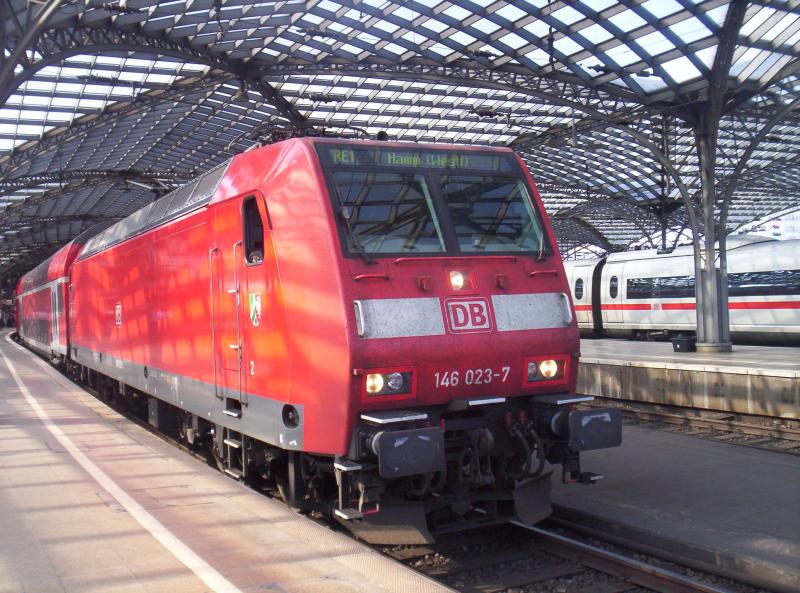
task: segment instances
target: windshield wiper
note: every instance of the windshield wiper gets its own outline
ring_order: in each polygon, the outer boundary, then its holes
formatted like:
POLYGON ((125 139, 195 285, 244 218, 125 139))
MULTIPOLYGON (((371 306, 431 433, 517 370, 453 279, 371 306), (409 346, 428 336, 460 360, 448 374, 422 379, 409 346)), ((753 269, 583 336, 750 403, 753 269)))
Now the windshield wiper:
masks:
POLYGON ((369 256, 364 247, 358 239, 351 225, 351 212, 349 207, 342 205, 338 212, 339 215, 344 222, 345 227, 351 247, 361 256, 368 265, 373 264, 374 260, 369 256))
POLYGON ((539 248, 538 250, 537 261, 542 261, 544 258, 544 232, 541 232, 540 235, 539 248))

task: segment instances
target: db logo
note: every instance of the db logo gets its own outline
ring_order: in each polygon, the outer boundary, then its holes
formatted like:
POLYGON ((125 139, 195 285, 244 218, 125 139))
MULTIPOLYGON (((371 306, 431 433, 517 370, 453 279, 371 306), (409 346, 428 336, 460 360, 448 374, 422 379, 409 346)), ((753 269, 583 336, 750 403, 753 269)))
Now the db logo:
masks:
POLYGON ((487 299, 479 298, 481 299, 457 300, 446 300, 446 307, 450 329, 453 333, 464 332, 476 332, 491 331, 492 325, 487 299))

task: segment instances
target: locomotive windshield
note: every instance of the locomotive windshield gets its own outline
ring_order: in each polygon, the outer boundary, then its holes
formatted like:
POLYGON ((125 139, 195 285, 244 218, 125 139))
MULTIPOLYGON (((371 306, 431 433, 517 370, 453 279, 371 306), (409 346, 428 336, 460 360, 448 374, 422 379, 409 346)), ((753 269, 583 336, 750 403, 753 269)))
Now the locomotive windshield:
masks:
POLYGON ((461 151, 390 149, 384 148, 356 149, 327 145, 317 145, 340 222, 344 244, 348 253, 366 255, 468 253, 472 255, 484 253, 531 253, 542 255, 552 253, 516 159, 509 153, 487 153, 461 151))

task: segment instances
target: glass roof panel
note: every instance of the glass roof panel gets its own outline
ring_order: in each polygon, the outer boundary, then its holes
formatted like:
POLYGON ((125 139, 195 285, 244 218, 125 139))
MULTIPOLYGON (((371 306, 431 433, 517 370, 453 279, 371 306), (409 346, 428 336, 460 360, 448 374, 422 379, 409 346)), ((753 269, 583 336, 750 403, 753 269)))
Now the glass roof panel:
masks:
POLYGON ((570 56, 577 53, 583 49, 581 45, 569 37, 563 37, 554 41, 553 45, 555 49, 566 56, 570 56))
POLYGON ((600 12, 618 3, 613 0, 580 0, 580 3, 587 7, 596 12, 600 12))
POLYGON ((631 9, 627 9, 619 13, 611 16, 607 19, 615 26, 624 32, 628 32, 646 25, 647 21, 645 20, 631 9))
POLYGON ((773 26, 761 34, 761 39, 772 42, 776 40, 779 36, 783 35, 786 30, 790 27, 797 24, 800 19, 800 16, 792 14, 784 14, 784 16, 773 26))
POLYGON ((640 5, 657 18, 663 18, 683 10, 683 6, 675 0, 649 0, 640 5))
POLYGON ((635 63, 641 61, 641 57, 633 50, 625 44, 620 44, 606 51, 606 56, 620 67, 625 67, 635 63))
POLYGON ((690 43, 707 37, 711 35, 711 30, 710 32, 697 17, 692 17, 674 24, 669 29, 685 43, 690 43))
POLYGON ((775 8, 752 6, 749 9, 740 31, 740 35, 747 37, 751 35, 755 30, 765 23, 766 20, 771 16, 775 14, 775 8))
POLYGON ((598 24, 597 24, 581 29, 579 34, 586 38, 591 44, 599 44, 614 37, 614 35, 598 24))
POLYGON ((656 56, 671 50, 675 47, 660 31, 655 31, 637 39, 635 42, 651 56, 656 56))
POLYGON ((566 25, 571 25, 583 19, 584 17, 581 13, 570 6, 566 6, 553 12, 552 16, 559 21, 566 25))
POLYGON ((453 4, 443 11, 443 13, 459 21, 463 21, 473 15, 467 10, 457 5, 453 4))
MULTIPOLYGON (((602 197, 623 190, 631 201, 657 198, 659 168, 645 150, 581 111, 583 106, 635 124, 656 141, 660 136, 659 111, 673 105, 671 153, 688 184, 697 161, 688 127, 680 121, 680 107, 705 92, 729 4, 723 0, 650 0, 644 3, 609 0, 465 0, 387 0, 245 3, 240 0, 171 1, 137 0, 131 14, 109 16, 99 4, 85 14, 94 30, 117 29, 116 35, 154 36, 158 43, 120 45, 121 50, 106 56, 79 55, 35 71, 0 109, 0 170, 19 175, 64 170, 120 169, 192 172, 200 170, 271 135, 274 127, 318 125, 356 136, 384 131, 401 140, 504 144, 515 141, 545 186, 548 208, 572 208, 583 204, 609 240, 634 240, 637 227, 609 210, 591 209, 590 192, 602 197), (208 56, 211 67, 170 57, 152 59, 152 50, 164 43, 208 56), (247 63, 247 98, 239 97, 237 77, 247 63), (280 95, 283 111, 262 98, 272 96, 271 86, 280 95)), ((759 90, 800 52, 800 10, 788 2, 750 4, 737 41, 729 83, 734 92, 754 88, 739 117, 728 121, 718 143, 726 155, 719 166, 727 171, 761 121, 760 110, 789 104, 800 92, 797 74, 759 90)), ((31 211, 73 214, 102 203, 104 208, 135 208, 121 189, 107 183, 102 190, 83 189, 31 211)), ((798 115, 776 128, 752 156, 752 166, 765 169, 796 154, 798 115)), ((760 181, 749 190, 762 211, 780 195, 760 181)), ((52 183, 0 196, 0 203, 23 200, 59 187, 52 183)), ((76 4, 64 2, 58 21, 69 33, 76 4)), ((797 175, 797 168, 768 177, 784 189, 797 175)), ((745 220, 748 206, 739 197, 730 219, 745 220)), ((11 229, 0 211, 0 235, 11 229)), ((30 54, 46 63, 40 50, 30 54)))
POLYGON ((513 23, 526 16, 527 13, 523 10, 509 3, 497 9, 494 13, 513 23))
POLYGON ((514 33, 509 33, 499 38, 500 42, 515 50, 527 45, 527 41, 518 35, 514 33))
POLYGON ((675 83, 683 83, 701 77, 702 73, 697 69, 688 57, 682 56, 682 57, 666 62, 661 65, 675 83))

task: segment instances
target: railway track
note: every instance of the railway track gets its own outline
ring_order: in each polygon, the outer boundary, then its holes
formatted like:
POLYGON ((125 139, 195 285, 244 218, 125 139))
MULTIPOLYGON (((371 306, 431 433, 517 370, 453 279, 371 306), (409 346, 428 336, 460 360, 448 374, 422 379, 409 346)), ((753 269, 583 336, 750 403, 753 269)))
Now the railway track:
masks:
POLYGON ((393 558, 464 593, 485 593, 545 591, 563 593, 629 593, 647 591, 671 593, 721 593, 730 591, 671 570, 573 538, 548 528, 513 525, 491 532, 456 536, 428 546, 389 548, 383 547, 382 551, 393 558))
POLYGON ((745 446, 761 448, 800 456, 800 421, 756 415, 751 416, 674 406, 665 406, 643 402, 628 402, 612 398, 594 397, 597 404, 606 407, 612 406, 622 408, 626 424, 645 424, 655 428, 660 428, 698 437, 745 446))

